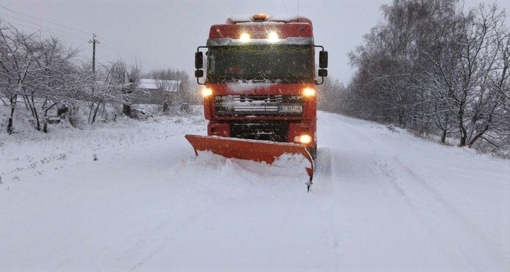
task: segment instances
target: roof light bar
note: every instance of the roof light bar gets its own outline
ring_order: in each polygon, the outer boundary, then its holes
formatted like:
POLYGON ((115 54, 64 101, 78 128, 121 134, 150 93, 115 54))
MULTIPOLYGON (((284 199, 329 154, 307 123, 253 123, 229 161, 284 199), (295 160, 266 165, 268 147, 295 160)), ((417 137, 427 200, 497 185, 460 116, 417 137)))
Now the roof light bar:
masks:
POLYGON ((267 18, 267 14, 261 13, 257 14, 254 14, 253 17, 253 21, 265 21, 267 18))
POLYGON ((269 42, 277 42, 279 38, 278 34, 275 32, 271 32, 268 34, 268 38, 269 42))
POLYGON ((251 37, 249 33, 244 32, 240 34, 240 38, 239 38, 241 42, 247 42, 251 40, 251 37))

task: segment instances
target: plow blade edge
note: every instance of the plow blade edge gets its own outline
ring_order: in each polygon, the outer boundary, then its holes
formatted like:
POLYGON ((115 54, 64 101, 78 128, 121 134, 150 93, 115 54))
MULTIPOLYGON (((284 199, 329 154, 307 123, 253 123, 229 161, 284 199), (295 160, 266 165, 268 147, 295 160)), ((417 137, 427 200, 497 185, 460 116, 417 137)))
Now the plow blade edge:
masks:
POLYGON ((193 147, 197 156, 198 156, 198 151, 210 151, 215 154, 223 156, 227 158, 233 158, 245 160, 249 160, 271 164, 283 154, 300 154, 310 162, 310 167, 307 167, 306 169, 311 181, 313 177, 313 172, 314 162, 306 147, 297 144, 289 143, 284 143, 255 140, 249 140, 234 138, 191 135, 185 135, 185 137, 193 147))

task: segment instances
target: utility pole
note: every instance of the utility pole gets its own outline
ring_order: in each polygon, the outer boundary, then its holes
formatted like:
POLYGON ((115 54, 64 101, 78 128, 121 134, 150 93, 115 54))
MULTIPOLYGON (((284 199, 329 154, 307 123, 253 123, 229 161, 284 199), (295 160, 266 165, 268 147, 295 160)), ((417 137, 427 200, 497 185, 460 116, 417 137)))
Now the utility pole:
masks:
MULTIPOLYGON (((94 115, 92 115, 95 104, 94 90, 94 86, 93 84, 91 89, 92 93, 92 100, 90 104, 89 123, 91 124, 95 122, 96 115, 99 108, 100 102, 97 106, 95 112, 94 110, 94 115)), ((99 42, 96 38, 96 36, 94 32, 93 35, 93 39, 88 42, 93 44, 92 67, 92 75, 94 83, 95 84, 96 79, 95 78, 95 60, 96 46, 99 42)))
POLYGON ((96 38, 95 32, 93 35, 93 39, 88 42, 93 44, 93 48, 92 63, 92 71, 94 75, 95 73, 95 57, 96 47, 96 43, 99 44, 99 42, 96 38))

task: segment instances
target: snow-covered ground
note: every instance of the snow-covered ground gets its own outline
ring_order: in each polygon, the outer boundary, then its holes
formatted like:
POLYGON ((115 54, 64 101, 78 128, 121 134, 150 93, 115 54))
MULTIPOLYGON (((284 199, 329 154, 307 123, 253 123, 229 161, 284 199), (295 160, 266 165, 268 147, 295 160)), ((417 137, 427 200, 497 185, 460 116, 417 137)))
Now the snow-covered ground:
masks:
POLYGON ((274 166, 251 162, 231 160, 205 153, 195 158, 193 149, 182 136, 187 133, 205 134, 205 123, 199 111, 192 115, 165 118, 159 117, 146 122, 122 120, 113 126, 98 126, 81 130, 65 130, 45 136, 42 141, 30 136, 9 137, 0 132, 0 271, 510 271, 510 161, 479 155, 472 150, 443 146, 416 138, 403 131, 320 111, 318 125, 319 149, 314 182, 310 192, 306 192, 307 174, 284 163, 274 166))

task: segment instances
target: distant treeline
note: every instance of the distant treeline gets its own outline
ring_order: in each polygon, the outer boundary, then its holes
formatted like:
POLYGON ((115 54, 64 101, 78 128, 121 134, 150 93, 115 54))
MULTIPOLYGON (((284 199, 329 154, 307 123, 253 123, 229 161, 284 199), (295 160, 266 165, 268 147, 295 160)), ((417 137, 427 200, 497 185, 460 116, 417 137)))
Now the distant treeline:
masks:
MULTIPOLYGON (((88 118, 88 123, 92 124, 106 107, 115 108, 121 114, 122 110, 130 107, 131 95, 143 75, 138 65, 127 65, 123 60, 97 65, 94 72, 90 61, 82 62, 77 60, 77 50, 67 48, 63 42, 57 37, 43 37, 37 33, 27 34, 8 24, 0 22, 0 103, 10 108, 8 120, 0 120, 3 127, 5 122, 6 132, 12 135, 14 128, 16 111, 20 108, 26 108, 31 114, 30 122, 34 124, 35 129, 47 132, 48 116, 49 112, 67 112, 72 115, 77 104, 86 105, 88 118)), ((154 79, 177 80, 182 83, 182 91, 177 98, 184 102, 195 99, 191 89, 191 82, 186 72, 170 69, 150 72, 145 75, 154 79)), ((70 123, 74 125, 71 118, 70 123)))
POLYGON ((395 0, 392 5, 383 5, 383 21, 364 36, 364 43, 349 55, 351 63, 356 70, 354 76, 347 87, 329 82, 324 93, 329 98, 322 101, 322 106, 329 110, 364 119, 393 124, 422 134, 435 135, 444 143, 448 139, 454 139, 457 145, 493 150, 510 147, 510 32, 504 11, 496 6, 481 5, 467 11, 455 0, 395 0))

